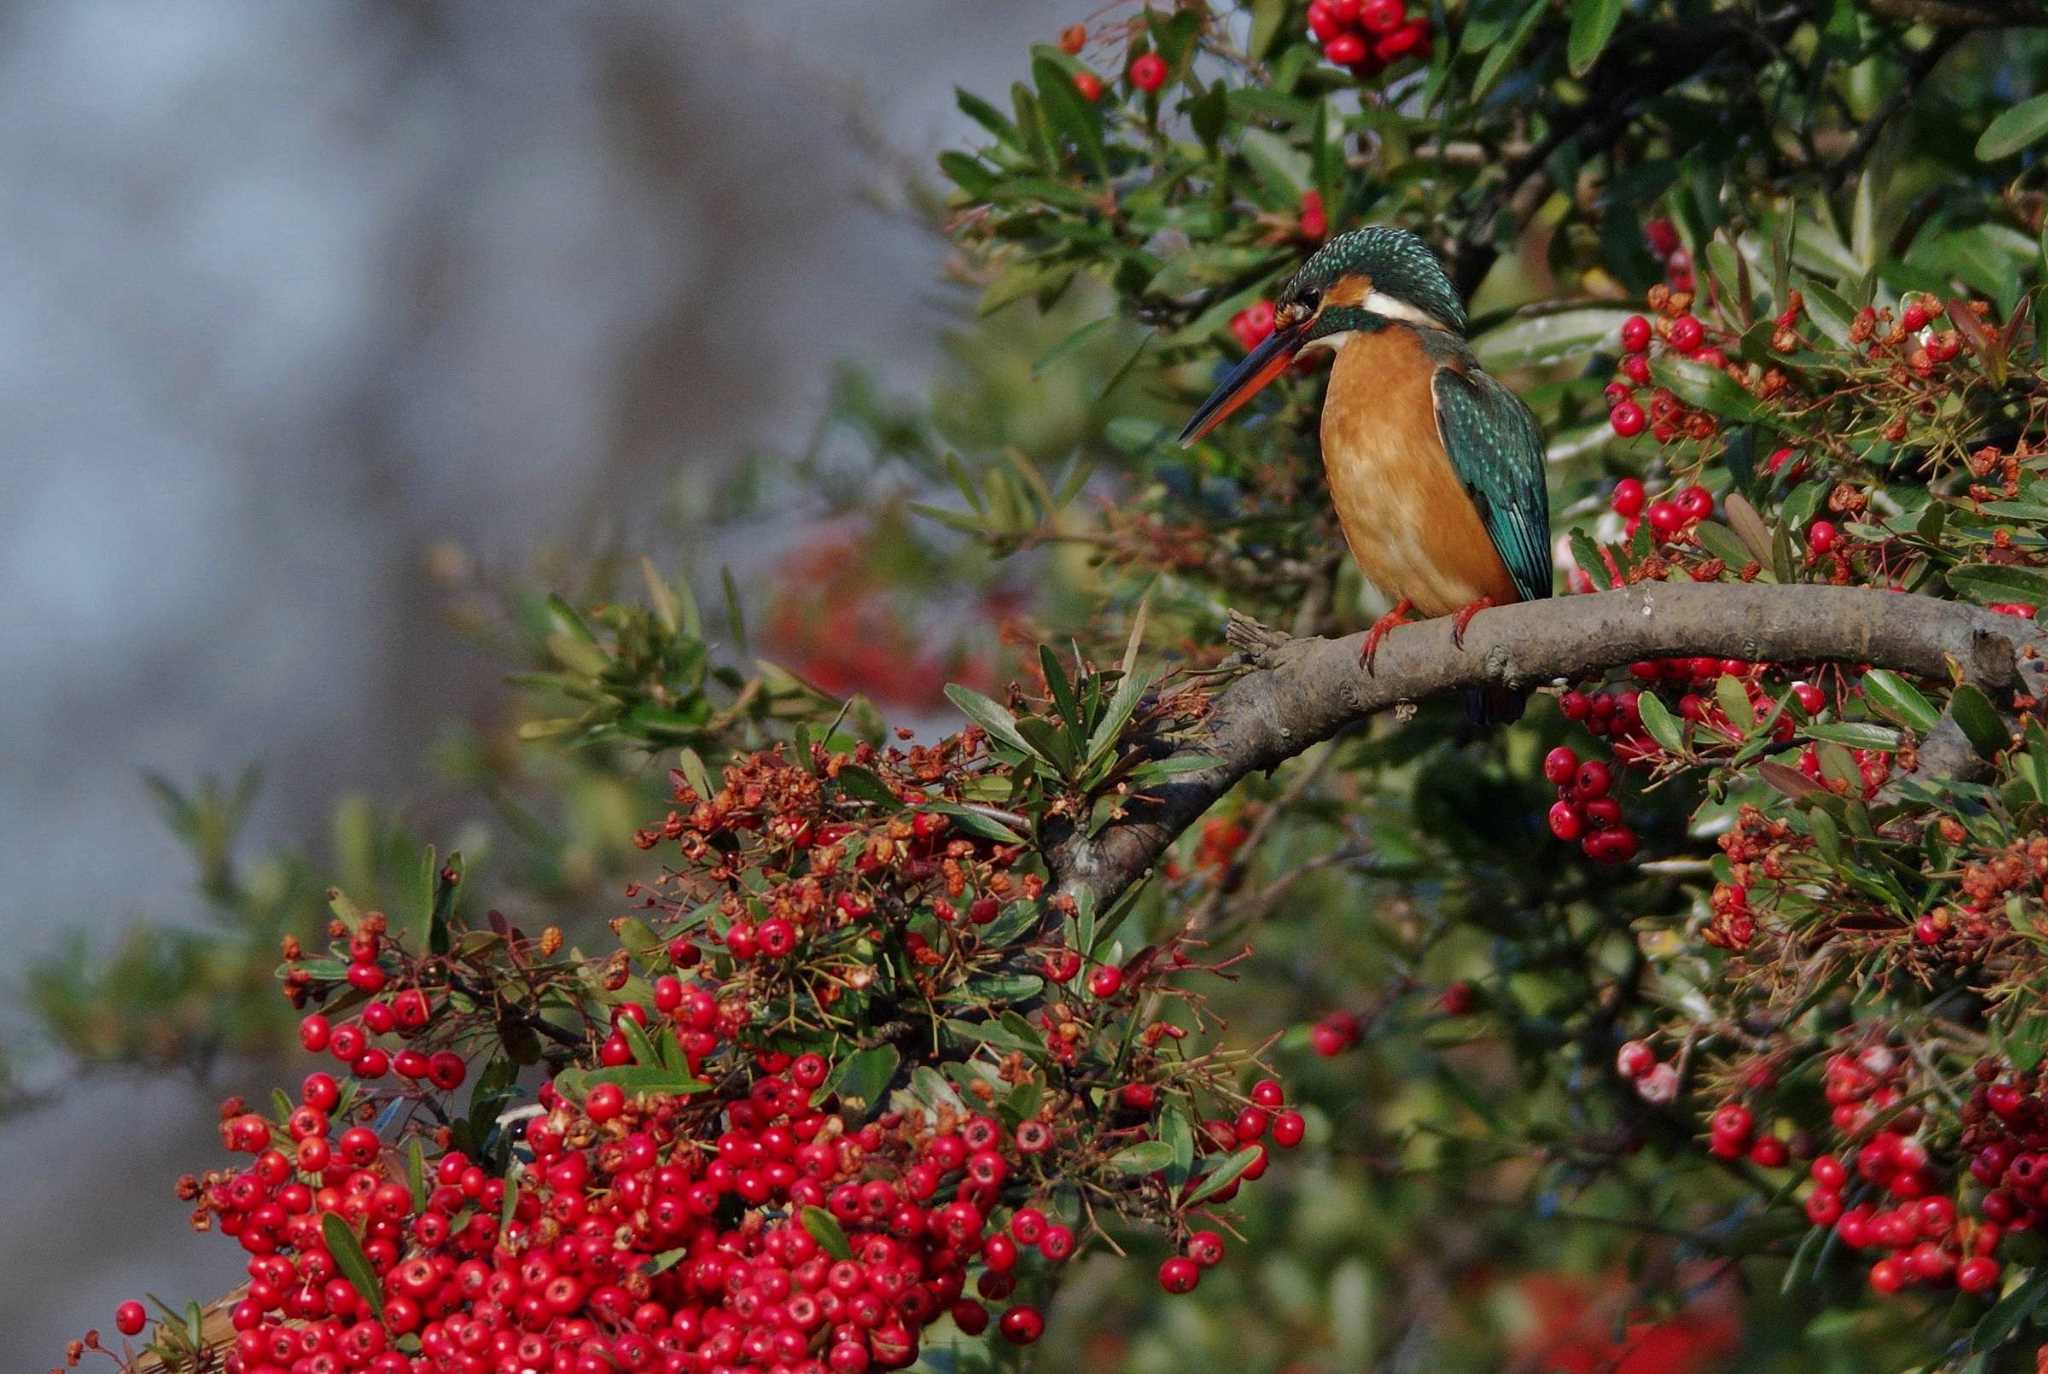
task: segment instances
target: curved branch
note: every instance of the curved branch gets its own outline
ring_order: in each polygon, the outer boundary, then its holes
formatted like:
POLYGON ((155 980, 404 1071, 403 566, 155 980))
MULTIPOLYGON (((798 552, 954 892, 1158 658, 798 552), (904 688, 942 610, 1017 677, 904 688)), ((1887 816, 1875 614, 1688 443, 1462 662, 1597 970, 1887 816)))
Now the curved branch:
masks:
POLYGON ((1146 873, 1173 840, 1246 775, 1271 768, 1364 717, 1393 707, 1489 683, 1524 688, 1652 658, 1705 655, 1757 662, 1826 662, 1884 667, 1920 677, 1946 679, 1953 670, 1991 692, 2048 696, 2048 629, 1951 600, 1824 585, 1643 584, 1599 594, 1557 598, 1484 611, 1473 619, 1461 648, 1453 643, 1448 618, 1400 628, 1384 639, 1371 676, 1358 666, 1362 638, 1290 640, 1233 616, 1231 638, 1255 665, 1217 693, 1199 729, 1174 742, 1173 757, 1208 758, 1212 765, 1164 783, 1093 837, 1076 828, 1054 837, 1049 856, 1061 890, 1105 904, 1146 873))

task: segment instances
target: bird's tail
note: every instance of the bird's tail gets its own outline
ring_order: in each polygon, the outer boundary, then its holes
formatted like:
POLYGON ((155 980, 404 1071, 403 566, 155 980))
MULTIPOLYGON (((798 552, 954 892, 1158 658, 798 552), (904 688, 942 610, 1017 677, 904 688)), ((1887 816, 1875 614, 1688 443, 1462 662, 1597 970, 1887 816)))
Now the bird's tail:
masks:
POLYGON ((1522 717, 1529 695, 1527 691, 1496 684, 1465 689, 1464 696, 1466 713, 1473 725, 1480 727, 1500 726, 1514 723, 1522 717))

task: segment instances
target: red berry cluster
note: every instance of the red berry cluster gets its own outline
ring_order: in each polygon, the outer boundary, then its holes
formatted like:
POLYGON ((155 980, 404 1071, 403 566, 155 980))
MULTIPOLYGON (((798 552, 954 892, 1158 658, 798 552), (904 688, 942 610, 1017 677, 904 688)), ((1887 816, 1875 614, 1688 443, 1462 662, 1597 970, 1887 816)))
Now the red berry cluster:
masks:
POLYGON ((1634 1085, 1639 1096, 1653 1105, 1667 1105, 1676 1100, 1680 1084, 1679 1074, 1674 1064, 1660 1061, 1652 1047, 1644 1040, 1632 1040, 1623 1044, 1617 1053, 1616 1071, 1634 1085))
MULTIPOLYGON (((390 966, 414 973, 400 952, 386 943, 384 916, 369 912, 352 931, 344 928, 348 961, 341 977, 349 989, 371 996, 353 1019, 336 1021, 318 1012, 303 1017, 298 1030, 301 1045, 310 1053, 328 1052, 357 1079, 373 1082, 391 1074, 412 1084, 423 1084, 445 1092, 461 1087, 468 1071, 463 1057, 449 1049, 429 1051, 420 1045, 435 1029, 435 999, 419 985, 404 987, 389 998, 379 997, 391 980, 390 966), (393 1053, 373 1042, 384 1035, 411 1042, 393 1053)), ((308 992, 320 986, 313 964, 291 959, 286 989, 308 992)))
POLYGON ((1609 765, 1599 760, 1580 761, 1575 751, 1561 744, 1544 757, 1543 768, 1545 779, 1556 785, 1558 799, 1547 814, 1550 831, 1559 841, 1577 842, 1586 856, 1602 864, 1619 864, 1633 857, 1638 849, 1638 837, 1622 818, 1619 803, 1609 795, 1614 777, 1609 765))
POLYGON ((1432 27, 1426 8, 1411 15, 1402 0, 1311 0, 1307 10, 1307 25, 1329 63, 1347 68, 1361 80, 1372 80, 1388 68, 1409 58, 1427 58, 1433 45, 1432 27))
POLYGON ((1327 1058, 1334 1057, 1348 1051, 1358 1043, 1361 1033, 1360 1019, 1353 1013, 1342 1011, 1333 1011, 1320 1018, 1310 1030, 1310 1044, 1315 1054, 1327 1058))
MULTIPOLYGON (((1909 1102, 1908 1057, 1888 1044, 1875 1042, 1829 1056, 1823 1070, 1823 1093, 1840 1147, 1814 1157, 1809 1170, 1812 1186, 1802 1205, 1809 1222, 1832 1230, 1850 1249, 1878 1253, 1867 1274, 1872 1289, 1887 1294, 1918 1286, 1984 1292, 1996 1287, 2002 1274, 1996 1254, 2006 1234, 2033 1229, 2041 1218, 2048 1173, 2048 1117, 2031 1076, 2004 1076, 1996 1060, 1976 1066, 1977 1083, 1961 1113, 1965 1129, 1953 1152, 1954 1168, 1938 1168, 1921 1133, 1924 1113, 1909 1102), (1961 1174, 1958 1186, 1942 1181, 1961 1174)), ((1720 1113, 1745 1110, 1730 1103, 1720 1113)))
POLYGON ((1688 485, 1646 504, 1647 494, 1644 484, 1631 476, 1618 481, 1610 499, 1610 508, 1625 519, 1627 534, 1633 536, 1641 521, 1647 519, 1659 546, 1684 541, 1694 526, 1714 513, 1714 501, 1711 493, 1697 484, 1688 485))
POLYGON ((1660 288, 1652 297, 1662 308, 1656 325, 1643 315, 1631 315, 1621 326, 1619 339, 1622 350, 1618 377, 1604 389, 1610 409, 1610 426, 1619 437, 1633 437, 1648 428, 1658 441, 1666 444, 1681 438, 1705 439, 1715 432, 1714 420, 1707 413, 1686 408, 1667 388, 1654 388, 1647 409, 1638 401, 1637 388, 1651 386, 1650 358, 1653 341, 1664 353, 1718 368, 1727 368, 1728 358, 1705 324, 1688 310, 1692 300, 1688 292, 1665 292, 1660 288))

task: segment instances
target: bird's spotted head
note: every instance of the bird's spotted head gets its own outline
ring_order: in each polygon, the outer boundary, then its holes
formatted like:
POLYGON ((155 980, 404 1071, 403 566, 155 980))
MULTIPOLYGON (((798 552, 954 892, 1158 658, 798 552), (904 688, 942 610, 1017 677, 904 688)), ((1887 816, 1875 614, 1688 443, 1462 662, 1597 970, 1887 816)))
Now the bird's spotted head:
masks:
POLYGON ((1376 331, 1393 326, 1444 331, 1462 337, 1467 322, 1462 303, 1436 255, 1417 234, 1392 226, 1373 226, 1340 234, 1309 258, 1278 295, 1274 331, 1230 373, 1191 418, 1180 438, 1192 445, 1282 373, 1300 352, 1319 347, 1335 350, 1349 334, 1376 331))

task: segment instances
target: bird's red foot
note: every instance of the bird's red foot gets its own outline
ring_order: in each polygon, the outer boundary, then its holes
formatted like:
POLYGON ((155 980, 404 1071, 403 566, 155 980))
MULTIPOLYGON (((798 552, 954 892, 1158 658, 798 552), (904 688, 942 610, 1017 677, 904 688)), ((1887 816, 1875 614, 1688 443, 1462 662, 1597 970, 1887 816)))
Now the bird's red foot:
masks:
POLYGON ((1406 623, 1413 606, 1409 599, 1403 597, 1387 613, 1377 620, 1367 633, 1360 655, 1361 666, 1370 674, 1373 670, 1375 656, 1381 641, 1396 626, 1406 623))
POLYGON ((1461 648, 1464 636, 1471 619, 1481 610, 1491 608, 1495 605, 1490 596, 1483 596, 1456 611, 1452 630, 1454 646, 1461 648))

